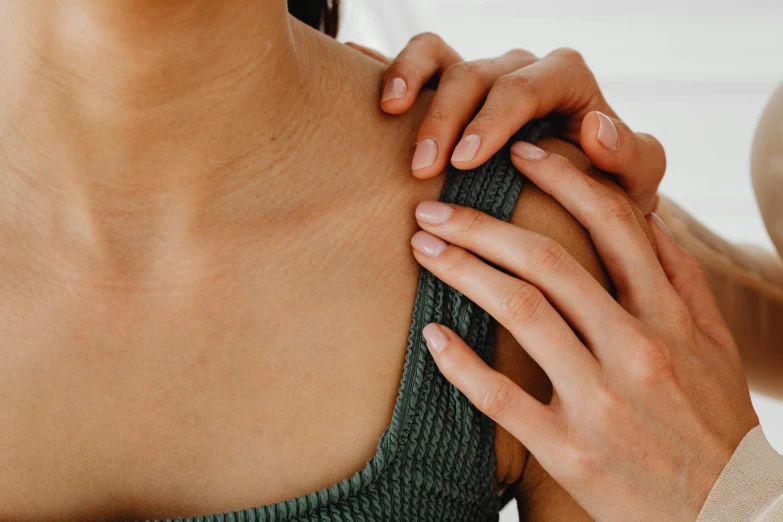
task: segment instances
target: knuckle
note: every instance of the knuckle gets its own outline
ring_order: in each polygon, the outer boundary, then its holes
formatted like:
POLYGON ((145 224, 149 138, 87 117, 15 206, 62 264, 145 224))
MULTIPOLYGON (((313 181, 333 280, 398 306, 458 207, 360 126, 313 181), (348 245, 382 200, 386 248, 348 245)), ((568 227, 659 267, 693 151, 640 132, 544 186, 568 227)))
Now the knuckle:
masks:
POLYGON ((402 54, 395 59, 393 63, 384 75, 384 80, 389 80, 401 74, 401 73, 418 75, 421 74, 421 67, 419 63, 409 55, 402 54))
POLYGON ((634 347, 635 355, 633 366, 633 374, 636 380, 645 385, 652 386, 656 386, 671 379, 674 375, 671 358, 664 345, 658 341, 645 336, 644 338, 638 341, 634 347))
POLYGON ((447 81, 462 84, 468 83, 477 84, 484 84, 482 67, 478 62, 464 61, 452 65, 447 68, 444 73, 444 81, 447 81))
POLYGON ((688 287, 692 288, 703 289, 709 288, 709 282, 702 266, 691 254, 683 250, 682 260, 680 260, 678 269, 672 277, 671 284, 677 289, 681 290, 688 287))
POLYGON ((567 264, 566 250, 556 241, 546 236, 538 236, 532 243, 528 251, 527 262, 532 270, 539 271, 544 271, 552 273, 561 273, 565 271, 567 264))
POLYGON ((594 394, 596 405, 595 412, 606 425, 613 425, 614 420, 622 420, 624 417, 624 412, 626 405, 615 392, 607 388, 603 388, 594 394))
POLYGON ((603 194, 599 196, 597 208, 598 214, 602 219, 611 224, 627 225, 636 223, 636 219, 632 208, 629 202, 620 194, 610 190, 606 189, 603 194))
POLYGON ((569 478, 565 479, 572 484, 582 484, 590 481, 596 477, 601 466, 602 459, 594 450, 579 445, 570 447, 566 450, 567 461, 569 464, 569 478))
POLYGON ((453 120, 454 114, 454 109, 450 107, 448 100, 437 100, 431 108, 427 116, 427 125, 433 124, 435 125, 447 123, 453 120))
POLYGON ((559 48, 553 51, 551 54, 569 62, 582 64, 586 62, 585 61, 583 55, 578 51, 572 48, 565 47, 563 48, 559 48))
POLYGON ((655 174, 655 181, 660 182, 664 175, 666 170, 667 164, 666 152, 663 146, 657 138, 649 134, 643 133, 636 133, 637 139, 637 148, 642 147, 647 148, 649 157, 657 158, 655 164, 661 166, 655 174))
POLYGON ((491 418, 497 418, 507 415, 513 411, 514 395, 511 383, 504 379, 498 379, 493 382, 487 384, 481 392, 478 406, 481 411, 491 418))
POLYGON ((681 299, 675 299, 668 305, 666 322, 671 325, 674 330, 681 331, 690 329, 692 325, 692 318, 689 310, 685 302, 681 299))
POLYGON ((429 32, 422 32, 412 37, 410 41, 412 43, 416 42, 419 43, 424 43, 428 45, 439 45, 444 43, 443 39, 435 33, 429 32))
POLYGON ((505 295, 502 299, 500 305, 501 314, 509 320, 516 323, 529 325, 540 321, 544 311, 545 299, 539 290, 533 286, 526 283, 519 283, 516 287, 505 295))
POLYGON ((501 91, 518 93, 519 92, 532 92, 535 88, 535 80, 530 75, 517 73, 511 73, 500 76, 496 81, 495 86, 501 91))
POLYGON ((536 59, 535 55, 528 51, 520 48, 516 48, 505 54, 511 58, 520 61, 535 61, 536 59))
POLYGON ((465 132, 465 134, 476 133, 482 133, 487 129, 491 129, 496 123, 501 122, 508 117, 507 111, 502 108, 502 106, 497 103, 497 98, 493 102, 489 102, 484 106, 465 132))
POLYGON ((459 375, 462 370, 462 366, 458 358, 453 357, 453 351, 447 350, 437 358, 437 365, 440 372, 447 380, 451 380, 455 376, 459 375))
POLYGON ((488 215, 480 211, 473 209, 465 209, 466 215, 464 221, 464 225, 462 228, 462 233, 464 236, 472 238, 480 234, 485 230, 490 218, 488 215))
POLYGON ((441 254, 442 261, 441 268, 445 273, 452 275, 457 275, 465 270, 470 257, 466 251, 462 249, 458 249, 450 248, 447 255, 441 254))
POLYGON ((695 285, 708 286, 706 275, 700 262, 694 257, 690 253, 686 253, 685 258, 686 270, 690 279, 695 285))

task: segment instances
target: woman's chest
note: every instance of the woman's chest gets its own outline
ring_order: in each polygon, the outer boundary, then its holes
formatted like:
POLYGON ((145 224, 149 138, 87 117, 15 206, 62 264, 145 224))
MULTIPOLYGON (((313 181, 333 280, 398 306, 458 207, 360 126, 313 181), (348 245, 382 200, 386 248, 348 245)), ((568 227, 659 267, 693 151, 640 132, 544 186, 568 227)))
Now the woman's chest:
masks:
POLYGON ((324 488, 362 468, 374 454, 379 438, 389 423, 403 367, 419 269, 409 255, 406 225, 376 237, 307 242, 292 238, 283 252, 258 245, 259 256, 244 260, 241 268, 218 279, 178 284, 143 294, 120 292, 84 292, 60 280, 13 286, 0 299, 0 468, 11 471, 0 475, 0 519, 134 519, 174 517, 242 509, 271 503, 324 488))

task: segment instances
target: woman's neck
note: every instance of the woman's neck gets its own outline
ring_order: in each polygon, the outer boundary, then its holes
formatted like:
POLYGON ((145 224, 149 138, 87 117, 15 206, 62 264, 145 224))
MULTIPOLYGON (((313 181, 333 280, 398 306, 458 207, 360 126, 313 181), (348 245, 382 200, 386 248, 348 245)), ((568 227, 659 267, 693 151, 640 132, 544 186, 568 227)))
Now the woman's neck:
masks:
POLYGON ((40 224, 56 219, 90 243, 115 242, 119 252, 148 247, 149 238, 198 232, 205 208, 240 197, 250 183, 260 183, 286 168, 294 150, 306 149, 308 132, 317 122, 322 83, 307 65, 316 46, 307 44, 313 38, 298 23, 290 22, 285 0, 112 0, 71 0, 62 3, 45 0, 18 0, 0 5, 0 62, 3 72, 0 82, 0 193, 0 202, 25 211, 24 222, 35 225, 34 209, 41 213, 40 224))

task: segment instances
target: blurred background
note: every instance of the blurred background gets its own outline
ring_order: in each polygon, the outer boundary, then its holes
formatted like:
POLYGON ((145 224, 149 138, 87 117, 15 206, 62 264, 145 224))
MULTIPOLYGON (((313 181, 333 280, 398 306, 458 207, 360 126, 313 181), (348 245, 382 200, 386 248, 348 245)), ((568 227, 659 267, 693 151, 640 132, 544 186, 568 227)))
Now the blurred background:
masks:
MULTIPOLYGON (((661 190, 713 230, 729 240, 773 248, 757 211, 749 175, 749 159, 755 125, 771 93, 783 78, 783 0, 391 0, 344 0, 344 20, 339 39, 366 44, 394 56, 414 34, 428 30, 439 34, 467 59, 495 56, 518 46, 541 56, 559 47, 572 47, 582 52, 614 110, 634 129, 654 134, 666 148, 669 168, 661 190)), ((756 394, 752 395, 766 435, 779 452, 783 452, 783 403, 756 394)), ((500 519, 505 522, 518 519, 511 505, 500 519)))

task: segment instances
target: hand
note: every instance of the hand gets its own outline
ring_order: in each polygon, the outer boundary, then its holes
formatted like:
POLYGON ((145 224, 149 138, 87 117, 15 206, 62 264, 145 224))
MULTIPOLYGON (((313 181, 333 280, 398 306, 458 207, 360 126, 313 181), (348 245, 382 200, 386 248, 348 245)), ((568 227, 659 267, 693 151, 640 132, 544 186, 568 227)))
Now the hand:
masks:
POLYGON ((656 192, 665 172, 666 162, 664 150, 655 137, 631 131, 617 116, 605 100, 592 73, 578 52, 568 49, 559 49, 539 60, 527 51, 515 50, 498 58, 466 62, 436 35, 426 33, 415 36, 393 61, 374 51, 355 44, 351 46, 389 65, 383 79, 381 109, 392 114, 403 113, 411 108, 420 89, 431 79, 439 79, 438 90, 419 132, 412 167, 415 176, 426 180, 442 172, 449 160, 458 169, 472 169, 485 162, 505 144, 517 130, 531 120, 552 114, 560 136, 580 146, 597 168, 615 175, 618 182, 646 215, 654 210, 657 200, 656 192))
POLYGON ((436 202, 422 202, 415 213, 422 230, 411 239, 416 259, 425 268, 484 308, 504 326, 547 374, 554 388, 550 404, 540 403, 506 377, 487 366, 453 331, 432 323, 423 330, 428 347, 443 374, 481 410, 521 441, 549 474, 595 519, 603 521, 652 520, 656 521, 695 520, 715 481, 745 434, 759 422, 752 407, 738 351, 714 301, 698 263, 675 244, 655 215, 648 217, 659 252, 657 258, 635 218, 628 202, 620 195, 578 171, 567 159, 522 142, 512 145, 512 160, 517 168, 558 201, 586 227, 616 287, 617 302, 557 242, 468 208, 436 202))

